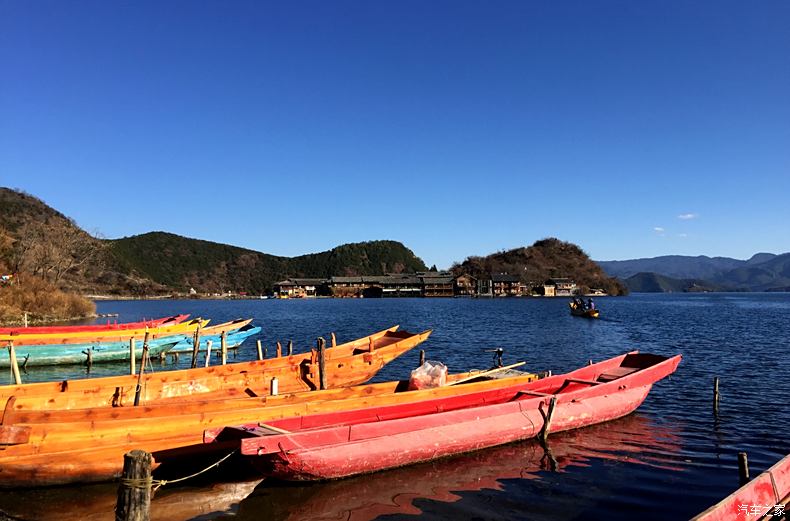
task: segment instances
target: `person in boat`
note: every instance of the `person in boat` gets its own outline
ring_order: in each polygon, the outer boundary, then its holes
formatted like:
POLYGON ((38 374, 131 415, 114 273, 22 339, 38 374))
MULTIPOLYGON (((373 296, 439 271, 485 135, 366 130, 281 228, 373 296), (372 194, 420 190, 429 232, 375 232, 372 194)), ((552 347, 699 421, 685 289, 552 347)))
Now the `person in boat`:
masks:
POLYGON ((593 310, 595 309, 595 305, 591 298, 589 298, 587 304, 587 309, 593 310))

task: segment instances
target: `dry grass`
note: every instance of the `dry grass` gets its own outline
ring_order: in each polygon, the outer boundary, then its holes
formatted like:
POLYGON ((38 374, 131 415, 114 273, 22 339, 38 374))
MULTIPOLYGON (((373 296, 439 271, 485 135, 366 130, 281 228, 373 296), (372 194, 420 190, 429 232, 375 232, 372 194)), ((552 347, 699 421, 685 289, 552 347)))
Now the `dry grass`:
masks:
POLYGON ((0 323, 8 325, 22 324, 24 313, 27 312, 29 320, 36 323, 58 321, 90 316, 95 314, 95 303, 78 295, 66 293, 50 283, 37 277, 23 275, 12 285, 6 285, 0 286, 0 323))

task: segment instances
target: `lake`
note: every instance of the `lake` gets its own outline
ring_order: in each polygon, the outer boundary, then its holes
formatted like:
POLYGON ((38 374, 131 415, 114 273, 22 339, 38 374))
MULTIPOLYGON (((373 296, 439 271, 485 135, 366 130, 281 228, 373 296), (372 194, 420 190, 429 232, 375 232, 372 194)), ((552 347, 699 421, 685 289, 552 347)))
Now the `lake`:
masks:
MULTIPOLYGON (((397 324, 410 331, 433 329, 432 337, 423 345, 428 359, 442 361, 454 372, 492 366, 492 348, 504 347, 504 364, 527 360, 527 370, 563 372, 631 350, 670 355, 681 353, 684 358, 676 374, 656 384, 644 404, 633 415, 607 424, 550 436, 546 448, 535 442, 523 442, 420 465, 329 483, 297 486, 278 484, 207 484, 160 490, 153 505, 152 516, 167 519, 210 519, 231 516, 237 520, 268 519, 628 519, 687 520, 738 488, 737 452, 747 452, 753 477, 790 452, 790 439, 785 433, 790 422, 790 369, 786 361, 790 350, 790 294, 643 294, 596 300, 603 318, 594 321, 569 316, 567 299, 420 299, 177 301, 98 301, 98 313, 119 313, 118 322, 182 313, 211 318, 214 323, 249 316, 264 329, 259 337, 272 355, 274 342, 293 340, 296 352, 307 351, 319 337, 335 332, 340 343, 397 324), (719 416, 712 414, 713 376, 721 377, 719 416), (189 505, 185 510, 173 510, 172 504, 189 505)), ((0 510, 28 519, 58 519, 67 504, 71 518, 93 519, 91 509, 102 510, 94 519, 112 519, 114 485, 1 493, 0 510)), ((406 378, 419 359, 416 350, 386 366, 374 381, 406 378)), ((66 370, 28 370, 25 381, 85 376, 85 367, 66 370)), ((256 358, 255 338, 251 338, 229 361, 256 358)), ((92 367, 91 376, 125 372, 126 364, 92 367)), ((174 368, 174 364, 154 362, 156 370, 174 368)), ((189 364, 187 355, 177 365, 189 364)))

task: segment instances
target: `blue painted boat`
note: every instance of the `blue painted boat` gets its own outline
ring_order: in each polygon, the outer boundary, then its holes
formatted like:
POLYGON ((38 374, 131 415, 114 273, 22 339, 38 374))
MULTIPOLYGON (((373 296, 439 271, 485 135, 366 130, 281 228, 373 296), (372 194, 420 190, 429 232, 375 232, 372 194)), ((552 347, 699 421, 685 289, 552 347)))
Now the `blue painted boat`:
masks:
MULTIPOLYGON (((233 330, 227 332, 227 349, 233 349, 238 348, 246 339, 261 332, 261 327, 249 325, 233 330)), ((201 336, 200 341, 199 350, 205 352, 207 348, 208 341, 212 341, 212 350, 219 350, 221 346, 221 335, 209 335, 201 336)), ((185 337, 169 351, 172 353, 193 353, 193 338, 189 337, 185 337)))
MULTIPOLYGON (((87 352, 91 352, 92 363, 130 360, 129 342, 93 342, 95 343, 71 344, 45 344, 21 346, 16 351, 17 360, 20 366, 35 366, 85 364, 88 359, 87 352)), ((183 340, 186 336, 178 334, 149 340, 149 356, 154 357, 166 352, 183 340)), ((0 368, 10 367, 10 356, 7 350, 3 349, 0 353, 0 368)), ((142 355, 142 342, 138 341, 136 345, 136 359, 140 359, 142 355)))

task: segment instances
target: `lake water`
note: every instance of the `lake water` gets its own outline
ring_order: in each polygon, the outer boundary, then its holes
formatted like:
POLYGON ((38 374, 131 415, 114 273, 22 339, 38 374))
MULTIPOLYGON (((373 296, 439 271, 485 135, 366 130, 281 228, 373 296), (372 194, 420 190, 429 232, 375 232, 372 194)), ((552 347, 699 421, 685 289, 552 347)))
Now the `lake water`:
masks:
MULTIPOLYGON (((528 370, 563 372, 631 350, 670 355, 683 353, 683 361, 674 376, 658 383, 635 414, 607 424, 550 436, 546 449, 534 442, 519 443, 429 463, 347 480, 306 486, 293 486, 271 483, 186 486, 158 492, 152 513, 164 519, 268 519, 628 519, 687 520, 738 488, 737 452, 747 451, 753 477, 790 452, 790 399, 790 335, 790 294, 648 294, 597 300, 603 316, 597 322, 569 316, 566 299, 412 299, 185 301, 99 301, 98 313, 119 313, 119 322, 180 313, 211 318, 215 323, 239 317, 251 317, 264 329, 259 337, 272 355, 274 342, 292 340, 300 353, 334 330, 340 343, 397 324, 410 331, 433 329, 433 334, 423 346, 429 359, 442 361, 453 371, 490 367, 493 358, 488 349, 503 347, 505 364, 526 359, 528 370), (712 412, 712 377, 720 376, 721 403, 718 418, 712 412), (190 505, 191 510, 172 510, 173 504, 190 505)), ((45 491, 0 493, 0 510, 29 519, 55 519, 69 501, 71 518, 112 519, 114 485, 45 491), (103 504, 95 518, 88 514, 103 504)), ((417 364, 416 350, 386 366, 375 380, 404 379, 417 364)), ((31 371, 23 377, 28 381, 84 376, 84 367, 67 371, 31 371)), ((239 350, 235 360, 255 359, 256 354, 254 337, 239 350)), ((126 371, 126 365, 94 366, 91 375, 126 371)), ((173 367, 173 363, 154 363, 158 371, 173 367)))

